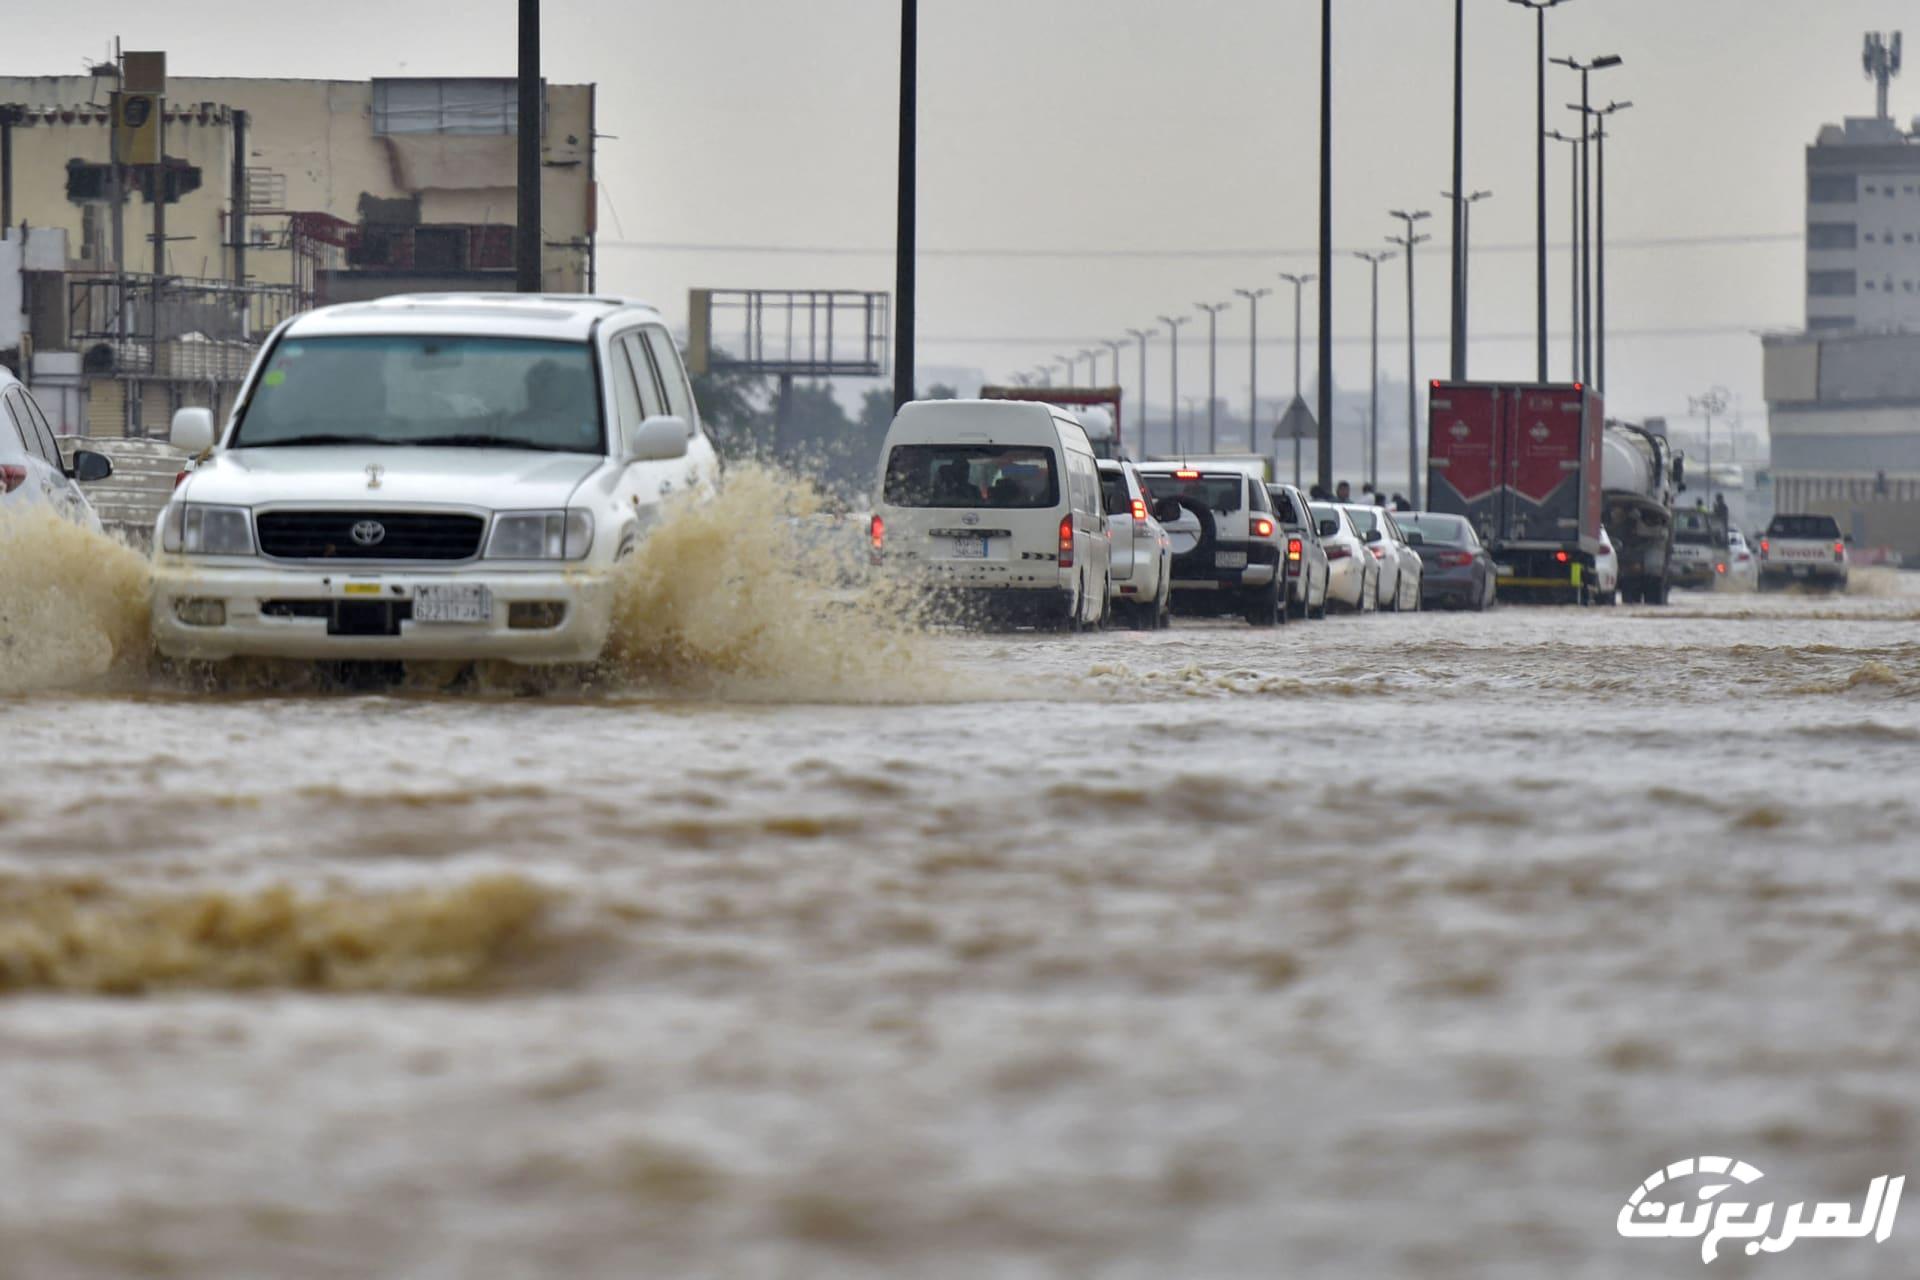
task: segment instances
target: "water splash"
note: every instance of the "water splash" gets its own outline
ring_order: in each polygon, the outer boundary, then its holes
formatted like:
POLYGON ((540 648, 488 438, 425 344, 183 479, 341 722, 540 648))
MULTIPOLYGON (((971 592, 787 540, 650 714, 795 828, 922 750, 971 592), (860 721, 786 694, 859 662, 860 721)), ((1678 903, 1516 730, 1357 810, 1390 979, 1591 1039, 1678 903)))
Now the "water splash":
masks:
POLYGON ((37 508, 0 518, 0 694, 100 685, 143 677, 149 665, 149 571, 146 559, 123 543, 37 508))

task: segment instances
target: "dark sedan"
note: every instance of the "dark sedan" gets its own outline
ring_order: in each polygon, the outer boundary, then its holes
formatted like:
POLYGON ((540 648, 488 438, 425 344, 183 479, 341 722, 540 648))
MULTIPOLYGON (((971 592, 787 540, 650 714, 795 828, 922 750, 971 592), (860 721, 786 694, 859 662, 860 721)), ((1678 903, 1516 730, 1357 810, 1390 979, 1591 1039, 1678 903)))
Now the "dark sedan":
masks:
POLYGON ((1492 559, 1471 524, 1462 516, 1425 512, 1417 513, 1396 513, 1394 517, 1423 561, 1422 607, 1445 606, 1484 610, 1494 601, 1497 574, 1492 559))

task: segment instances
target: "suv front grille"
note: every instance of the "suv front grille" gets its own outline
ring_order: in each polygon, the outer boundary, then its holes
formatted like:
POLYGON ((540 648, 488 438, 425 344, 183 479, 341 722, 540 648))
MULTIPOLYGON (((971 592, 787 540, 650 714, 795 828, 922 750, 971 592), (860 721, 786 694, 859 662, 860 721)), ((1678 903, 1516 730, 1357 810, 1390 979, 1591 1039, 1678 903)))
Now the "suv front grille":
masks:
POLYGON ((449 561, 470 559, 478 555, 486 523, 482 517, 466 514, 376 511, 270 511, 256 516, 256 527, 261 553, 272 558, 307 560, 402 560, 449 561), (365 524, 378 525, 381 531, 377 541, 355 540, 354 527, 365 524))

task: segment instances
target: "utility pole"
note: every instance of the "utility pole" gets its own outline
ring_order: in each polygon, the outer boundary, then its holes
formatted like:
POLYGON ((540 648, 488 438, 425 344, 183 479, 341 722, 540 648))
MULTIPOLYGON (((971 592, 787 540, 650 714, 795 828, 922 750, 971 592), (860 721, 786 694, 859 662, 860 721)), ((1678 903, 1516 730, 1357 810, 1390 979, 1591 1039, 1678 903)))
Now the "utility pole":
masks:
POLYGON ((1704 471, 1707 485, 1707 505, 1712 506, 1714 495, 1712 465, 1712 428, 1714 415, 1725 413, 1729 403, 1729 394, 1724 387, 1716 386, 1702 395, 1689 397, 1690 412, 1704 415, 1706 427, 1706 458, 1704 471))
POLYGON ((1453 135, 1451 200, 1452 206, 1450 376, 1456 383, 1467 379, 1465 327, 1464 203, 1460 194, 1464 187, 1463 164, 1464 22, 1464 0, 1455 0, 1453 135))
POLYGON ((1552 131, 1545 137, 1570 145, 1570 227, 1569 251, 1570 265, 1570 361, 1567 382, 1579 381, 1579 355, 1581 344, 1581 324, 1582 302, 1579 273, 1579 239, 1580 205, 1578 151, 1581 138, 1552 131))
POLYGON ((1389 242, 1404 247, 1407 267, 1407 427, 1409 447, 1409 500, 1417 511, 1422 505, 1419 466, 1420 462, 1418 432, 1415 315, 1415 288, 1414 251, 1417 245, 1431 238, 1414 232, 1415 224, 1432 216, 1428 211, 1394 211, 1389 215, 1405 223, 1405 234, 1401 237, 1389 237, 1389 242))
POLYGON ((1596 217, 1596 366, 1595 386, 1604 398, 1607 387, 1606 339, 1606 291, 1605 248, 1606 238, 1605 165, 1604 161, 1607 117, 1632 107, 1632 102, 1614 102, 1594 113, 1597 178, 1595 198, 1597 206, 1596 217))
POLYGON ((1198 308, 1207 314, 1209 329, 1209 386, 1208 403, 1209 453, 1218 453, 1217 422, 1217 317, 1219 313, 1230 308, 1230 303, 1221 302, 1217 304, 1197 303, 1198 308))
POLYGON ((1247 300, 1249 309, 1250 336, 1249 387, 1249 452, 1259 454, 1260 449, 1257 437, 1258 411, 1257 372, 1258 339, 1257 312, 1259 300, 1271 294, 1271 288, 1235 289, 1235 293, 1247 300))
POLYGON ((895 315, 896 347, 894 378, 895 411, 915 397, 915 373, 917 142, 917 0, 901 0, 899 72, 895 315))
MULTIPOLYGON (((1319 277, 1313 274, 1281 273, 1278 278, 1294 286, 1293 372, 1293 396, 1298 399, 1301 395, 1302 377, 1302 290, 1304 285, 1316 281, 1319 277)), ((1294 454, 1294 478, 1297 486, 1302 477, 1302 445, 1300 436, 1296 433, 1293 438, 1294 454)))
POLYGON ((1147 444, 1148 399, 1147 378, 1148 374, 1147 353, 1147 343, 1154 336, 1154 331, 1129 328, 1128 335, 1137 341, 1139 350, 1140 438, 1141 453, 1143 458, 1149 450, 1147 444))
POLYGON ((1379 491, 1379 304, 1379 266, 1394 255, 1389 251, 1367 252, 1357 251, 1354 256, 1367 263, 1371 272, 1370 396, 1368 421, 1369 449, 1368 478, 1375 492, 1379 491))
POLYGON ((518 120, 517 132, 516 289, 522 293, 540 293, 543 287, 542 245, 541 132, 542 128, 541 59, 540 39, 541 11, 540 0, 519 0, 518 120))
POLYGON ((1317 469, 1320 483, 1330 492, 1333 486, 1332 413, 1333 394, 1332 227, 1333 152, 1332 89, 1333 69, 1332 46, 1332 0, 1321 0, 1321 49, 1319 263, 1318 406, 1317 469))
POLYGON ((1181 436, 1179 425, 1178 357, 1178 334, 1180 327, 1192 321, 1190 316, 1173 317, 1162 315, 1158 319, 1169 328, 1171 341, 1170 358, 1170 409, 1173 422, 1172 431, 1172 453, 1181 454, 1181 436))
POLYGON ((1559 4, 1565 0, 1509 0, 1534 11, 1537 25, 1537 250, 1537 382, 1549 382, 1548 331, 1547 196, 1546 159, 1547 126, 1546 121, 1546 10, 1559 4))

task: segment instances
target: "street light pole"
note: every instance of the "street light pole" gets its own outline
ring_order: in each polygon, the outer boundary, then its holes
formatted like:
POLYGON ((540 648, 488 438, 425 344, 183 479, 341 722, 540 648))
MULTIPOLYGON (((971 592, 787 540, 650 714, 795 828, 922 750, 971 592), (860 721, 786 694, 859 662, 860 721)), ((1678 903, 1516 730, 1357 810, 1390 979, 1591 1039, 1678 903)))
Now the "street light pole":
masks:
POLYGON ((1452 192, 1442 192, 1443 197, 1453 202, 1458 212, 1459 243, 1456 264, 1458 276, 1458 305, 1455 320, 1455 333, 1458 346, 1453 377, 1457 381, 1465 381, 1468 377, 1470 336, 1470 284, 1471 208, 1473 204, 1492 196, 1492 191, 1479 191, 1460 198, 1452 192))
POLYGON ((1416 510, 1421 508, 1417 404, 1414 249, 1417 245, 1431 237, 1414 234, 1414 226, 1432 215, 1425 210, 1412 212, 1392 211, 1389 216, 1402 220, 1405 225, 1404 237, 1389 237, 1390 242, 1405 247, 1407 275, 1408 366, 1407 375, 1407 427, 1409 446, 1409 499, 1416 510))
POLYGON ((1235 293, 1247 300, 1249 309, 1250 338, 1249 383, 1249 452, 1256 454, 1260 452, 1257 436, 1258 410, 1257 377, 1258 334, 1257 321, 1257 308, 1260 299, 1270 295, 1273 291, 1268 288, 1236 289, 1235 293))
POLYGON ((1393 256, 1390 251, 1356 252, 1355 256, 1370 265, 1371 279, 1370 397, 1369 403, 1368 430, 1369 447, 1368 479, 1375 493, 1379 492, 1379 421, 1378 410, 1379 374, 1379 268, 1381 263, 1393 256))
POLYGON ((1148 374, 1147 355, 1147 343, 1155 335, 1152 330, 1130 329, 1126 332, 1137 341, 1139 349, 1140 443, 1143 459, 1147 451, 1147 421, 1148 401, 1147 378, 1148 374))
POLYGON ((1548 329, 1547 203, 1546 151, 1547 131, 1546 118, 1546 10, 1559 4, 1565 0, 1509 0, 1534 11, 1537 25, 1537 254, 1537 382, 1549 382, 1548 329))
MULTIPOLYGON (((1570 149, 1570 237, 1569 241, 1570 277, 1569 299, 1570 315, 1570 360, 1567 382, 1579 381, 1579 355, 1581 343, 1581 322, 1582 302, 1579 273, 1579 229, 1580 215, 1578 150, 1570 149)), ((1580 146, 1580 138, 1553 131, 1546 135, 1549 139, 1569 144, 1571 149, 1580 146)))
POLYGON ((896 411, 915 396, 916 236, 917 90, 917 0, 901 0, 899 81, 896 246, 894 407, 896 411))
POLYGON ((1125 345, 1125 340, 1102 339, 1101 344, 1109 349, 1112 357, 1112 381, 1110 385, 1116 388, 1121 386, 1120 363, 1120 354, 1125 345))
POLYGON ((1464 188, 1463 165, 1464 22, 1464 0, 1455 0, 1452 180, 1451 293, 1450 376, 1455 381, 1465 381, 1467 376, 1465 333, 1464 244, 1464 205, 1459 194, 1464 188))
MULTIPOLYGON (((1301 393, 1302 305, 1302 290, 1304 285, 1319 278, 1313 274, 1280 273, 1279 278, 1294 286, 1293 379, 1293 396, 1298 399, 1301 393)), ((1302 480, 1302 446, 1300 436, 1296 433, 1293 438, 1294 454, 1294 481, 1297 487, 1302 480)))
POLYGON ((1077 386, 1077 379, 1076 358, 1072 356, 1066 356, 1056 355, 1055 362, 1061 365, 1065 368, 1067 376, 1067 387, 1072 388, 1077 386))
POLYGON ((1597 205, 1596 220, 1596 333, 1597 363, 1595 385, 1604 398, 1607 387, 1606 338, 1607 331, 1606 318, 1605 229, 1606 208, 1605 195, 1605 165, 1604 161, 1607 117, 1632 107, 1632 102, 1613 102, 1595 113, 1597 183, 1595 197, 1597 205))
POLYGON ((1208 403, 1209 453, 1218 452, 1217 427, 1217 317, 1219 313, 1230 308, 1230 303, 1223 302, 1217 304, 1197 303, 1198 308, 1207 314, 1209 329, 1209 388, 1208 403))
POLYGON ((1181 436, 1179 426, 1178 358, 1178 334, 1180 327, 1190 322, 1193 317, 1187 316, 1174 317, 1162 315, 1158 319, 1168 327, 1170 332, 1170 409, 1173 422, 1172 433, 1172 453, 1181 454, 1181 436))
MULTIPOLYGON (((541 183, 541 6, 539 0, 519 0, 517 164, 517 221, 515 230, 516 292, 539 293, 543 288, 542 188, 541 183)), ((124 276, 125 269, 116 244, 114 270, 124 276)), ((164 189, 156 193, 156 202, 164 203, 164 189)), ((113 172, 121 172, 117 152, 113 172)), ((116 190, 116 229, 118 225, 118 194, 116 190)), ((164 251, 163 241, 157 248, 164 251)))
POLYGON ((1582 123, 1580 150, 1581 194, 1581 238, 1580 253, 1583 302, 1581 360, 1577 380, 1592 383, 1593 375, 1592 264, 1590 158, 1588 118, 1592 113, 1590 102, 1590 72, 1622 65, 1623 59, 1615 55, 1605 55, 1583 64, 1576 59, 1552 59, 1554 63, 1578 71, 1581 78, 1581 102, 1576 106, 1569 104, 1570 108, 1580 112, 1582 123))
POLYGON ((1714 496, 1712 466, 1712 425, 1714 416, 1725 411, 1729 403, 1729 394, 1725 388, 1717 386, 1702 395, 1689 397, 1690 411, 1704 415, 1706 423, 1706 455, 1705 472, 1707 487, 1707 501, 1710 506, 1714 496))
POLYGON ((1318 274, 1320 281, 1318 316, 1318 406, 1317 471, 1321 485, 1330 491, 1332 487, 1333 318, 1331 285, 1333 266, 1332 228, 1333 212, 1333 112, 1332 0, 1323 0, 1321 8, 1321 41, 1320 164, 1318 274))

